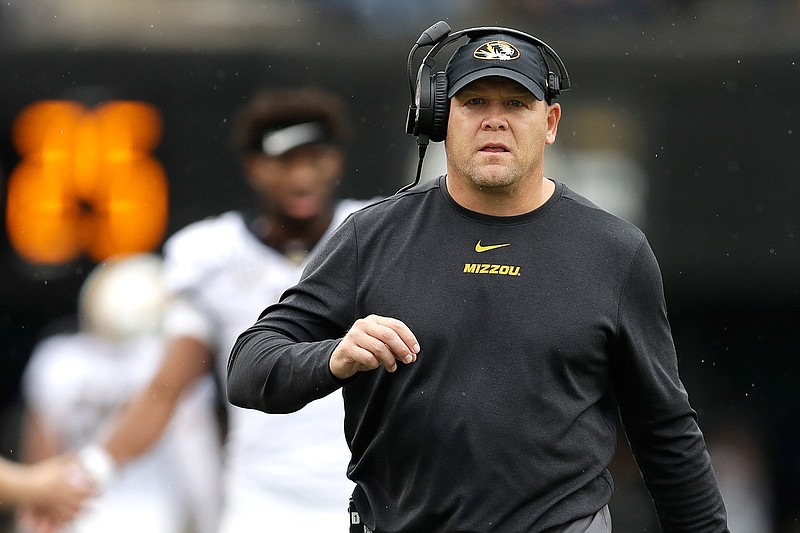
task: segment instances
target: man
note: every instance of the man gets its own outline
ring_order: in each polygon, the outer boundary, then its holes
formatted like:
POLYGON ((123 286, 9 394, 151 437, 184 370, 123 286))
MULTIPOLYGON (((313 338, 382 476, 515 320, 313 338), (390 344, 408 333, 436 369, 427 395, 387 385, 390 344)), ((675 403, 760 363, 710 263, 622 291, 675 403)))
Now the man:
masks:
POLYGON ((454 53, 445 70, 449 103, 446 137, 447 175, 382 201, 349 217, 311 260, 300 282, 238 339, 228 364, 228 394, 234 404, 270 412, 294 412, 342 388, 346 409, 346 433, 352 452, 348 475, 357 485, 352 498, 364 531, 381 532, 604 532, 612 530, 607 508, 613 489, 608 467, 616 446, 611 408, 615 399, 665 531, 727 532, 725 510, 700 430, 678 375, 676 357, 666 316, 659 269, 643 233, 544 175, 544 148, 555 141, 562 108, 548 97, 548 68, 538 45, 513 33, 476 33, 454 53), (477 53, 488 48, 507 50, 503 56, 477 53))
MULTIPOLYGON (((164 363, 141 397, 128 409, 116 429, 102 446, 88 449, 85 464, 101 484, 118 467, 151 446, 160 435, 178 397, 193 382, 217 368, 224 374, 228 355, 237 335, 261 312, 265 301, 277 301, 283 290, 297 281, 309 252, 351 212, 366 203, 353 200, 334 201, 335 187, 343 172, 344 146, 349 130, 342 105, 334 95, 318 89, 305 88, 258 93, 243 110, 235 130, 235 144, 240 151, 247 181, 257 200, 254 212, 230 212, 192 224, 174 235, 165 245, 165 282, 174 299, 165 319, 165 329, 171 340, 164 363)), ((342 515, 353 486, 346 476, 349 453, 343 435, 343 408, 341 398, 330 397, 299 417, 270 416, 231 406, 227 414, 222 518, 219 530, 224 533, 284 531, 301 519, 309 524, 309 531, 333 531, 332 518, 342 515)))

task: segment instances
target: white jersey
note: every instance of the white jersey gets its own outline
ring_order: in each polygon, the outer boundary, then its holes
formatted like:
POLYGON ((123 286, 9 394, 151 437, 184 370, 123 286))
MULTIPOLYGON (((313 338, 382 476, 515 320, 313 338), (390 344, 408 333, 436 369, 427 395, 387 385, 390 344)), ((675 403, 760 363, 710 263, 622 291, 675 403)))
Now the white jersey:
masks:
MULTIPOLYGON (((316 532, 341 531, 347 522, 347 503, 354 486, 345 476, 350 454, 343 433, 344 403, 340 394, 333 394, 290 415, 271 415, 228 405, 228 434, 225 449, 225 484, 221 531, 238 533, 284 531, 299 527, 303 530, 316 532)), ((283 291, 299 280, 303 266, 292 263, 282 254, 259 241, 248 229, 242 216, 235 211, 197 222, 176 233, 166 242, 164 269, 167 289, 176 299, 167 314, 166 326, 170 335, 188 335, 202 340, 217 352, 217 368, 221 382, 225 384, 228 356, 237 336, 253 323, 267 306, 278 301, 283 291)), ((338 205, 328 234, 341 223, 349 213, 366 205, 363 201, 343 200, 338 205)))
MULTIPOLYGON (((105 431, 113 426, 117 414, 149 381, 160 363, 164 348, 163 341, 155 336, 141 337, 123 342, 113 342, 87 332, 59 334, 44 339, 35 347, 23 376, 23 394, 27 406, 44 424, 47 431, 55 437, 62 447, 61 451, 76 450, 99 439, 105 431)), ((214 479, 214 457, 204 453, 214 453, 213 442, 219 435, 206 427, 197 427, 197 418, 207 419, 211 406, 212 382, 206 381, 198 384, 181 404, 166 433, 152 449, 121 469, 99 497, 64 531, 71 533, 141 532, 180 533, 187 531, 187 525, 193 523, 199 513, 205 513, 205 518, 216 519, 213 509, 219 507, 212 493, 211 499, 197 503, 194 485, 199 479, 195 476, 201 472, 205 480, 214 479), (187 452, 203 462, 203 468, 189 472, 183 469, 187 452), (196 450, 204 450, 198 458, 196 450)))

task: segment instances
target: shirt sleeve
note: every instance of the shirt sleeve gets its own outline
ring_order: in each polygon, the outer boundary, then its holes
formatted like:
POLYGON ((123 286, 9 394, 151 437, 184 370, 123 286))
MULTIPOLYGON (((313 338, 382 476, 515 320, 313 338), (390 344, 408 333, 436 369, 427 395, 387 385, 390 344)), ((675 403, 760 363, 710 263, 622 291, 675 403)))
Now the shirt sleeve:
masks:
POLYGON ((168 338, 189 336, 211 347, 215 345, 215 326, 208 313, 198 301, 195 288, 203 284, 209 272, 216 269, 219 261, 219 246, 213 245, 224 241, 224 235, 206 220, 183 229, 167 240, 164 246, 163 276, 165 287, 169 296, 165 309, 162 327, 164 333, 168 338))
POLYGON ((687 393, 679 377, 676 353, 667 317, 661 273, 654 254, 644 238, 634 257, 620 297, 616 346, 612 356, 612 371, 615 393, 625 431, 647 487, 653 497, 663 532, 727 532, 726 513, 717 482, 695 412, 690 405, 687 393))
POLYGON ((275 413, 284 413, 298 410, 311 401, 325 396, 341 387, 341 382, 334 378, 329 369, 329 358, 346 331, 353 323, 357 252, 355 227, 351 218, 343 223, 311 258, 299 283, 285 292, 278 303, 270 306, 262 313, 258 321, 240 335, 232 350, 228 364, 227 390, 229 399, 234 405, 275 413))

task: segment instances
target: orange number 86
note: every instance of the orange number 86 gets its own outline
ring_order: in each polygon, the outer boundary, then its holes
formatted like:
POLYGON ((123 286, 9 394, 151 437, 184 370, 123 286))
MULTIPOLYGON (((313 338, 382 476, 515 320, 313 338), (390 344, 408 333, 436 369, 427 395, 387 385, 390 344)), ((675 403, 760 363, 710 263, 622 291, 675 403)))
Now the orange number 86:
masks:
POLYGON ((151 251, 161 243, 166 229, 168 212, 168 188, 164 169, 149 153, 157 145, 161 135, 161 120, 155 108, 142 102, 126 101, 109 102, 90 110, 73 101, 42 101, 25 108, 15 120, 12 132, 14 144, 22 159, 9 178, 7 201, 7 229, 11 244, 22 257, 31 262, 50 264, 69 262, 84 253, 97 262, 114 255, 151 251))

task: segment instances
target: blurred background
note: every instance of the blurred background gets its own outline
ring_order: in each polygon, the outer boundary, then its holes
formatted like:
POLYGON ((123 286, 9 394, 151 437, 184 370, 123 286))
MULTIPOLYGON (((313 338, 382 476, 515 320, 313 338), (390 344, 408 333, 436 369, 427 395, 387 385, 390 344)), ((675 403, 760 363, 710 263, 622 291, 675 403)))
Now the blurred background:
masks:
MULTIPOLYGON (((4 0, 0 6, 0 203, 0 454, 15 458, 21 405, 18 382, 34 345, 64 318, 75 314, 78 291, 88 272, 111 252, 158 251, 165 238, 192 221, 228 210, 249 207, 249 195, 229 140, 234 111, 259 87, 315 84, 342 94, 356 125, 341 195, 362 198, 390 194, 413 179, 417 153, 414 138, 403 133, 409 98, 406 56, 420 33, 437 20, 446 20, 454 30, 485 25, 509 26, 538 36, 556 49, 569 70, 573 89, 562 95, 563 116, 557 142, 547 154, 547 173, 644 229, 660 261, 682 375, 705 433, 731 515, 732 531, 800 532, 800 392, 800 245, 800 0, 787 0, 253 0, 4 0), (56 140, 67 125, 92 123, 95 129, 81 127, 67 155, 56 140), (48 177, 27 162, 44 148, 53 156, 48 177), (116 168, 97 164, 103 156, 129 162, 116 168), (106 213, 107 225, 79 222, 106 213)), ((613 473, 618 487, 612 508, 616 532, 657 531, 638 473, 622 438, 613 473)), ((444 172, 439 146, 432 146, 425 162, 425 177, 444 172)), ((443 69, 449 52, 442 52, 437 68, 443 69)))

